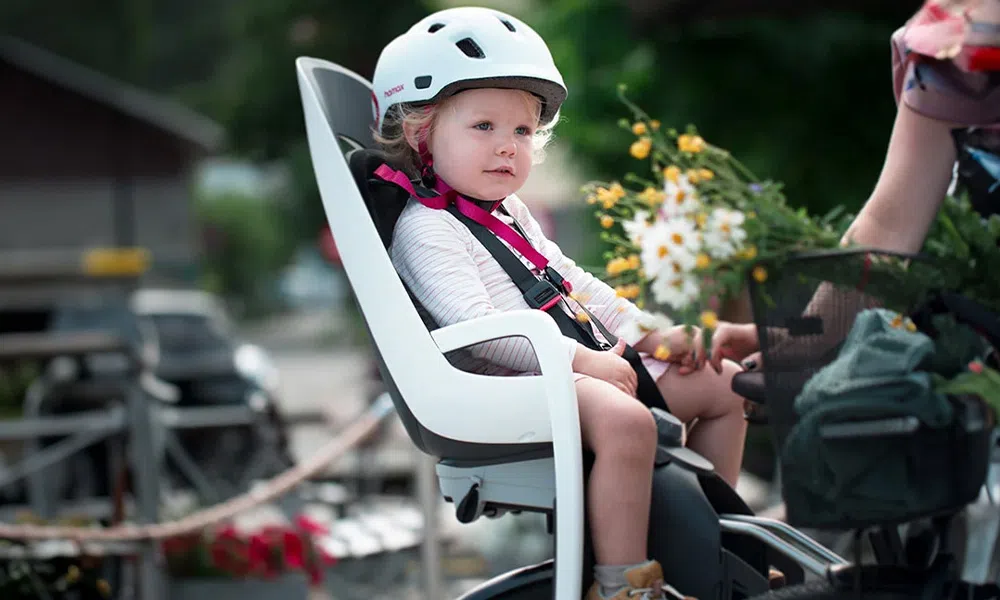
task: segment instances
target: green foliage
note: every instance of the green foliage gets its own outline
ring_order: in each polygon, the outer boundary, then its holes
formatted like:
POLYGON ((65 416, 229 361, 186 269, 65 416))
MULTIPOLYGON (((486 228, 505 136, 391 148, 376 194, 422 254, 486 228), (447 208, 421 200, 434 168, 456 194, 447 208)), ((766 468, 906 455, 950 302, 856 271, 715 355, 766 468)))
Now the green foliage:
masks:
POLYGON ((198 216, 204 232, 205 252, 203 258, 205 278, 203 285, 210 291, 226 297, 236 297, 242 299, 248 317, 265 311, 271 299, 269 289, 272 280, 291 255, 293 242, 283 235, 283 215, 279 204, 237 194, 202 197, 198 203, 198 216))
POLYGON ((949 276, 958 282, 956 286, 961 288, 964 294, 979 301, 1000 313, 1000 284, 995 277, 983 276, 984 274, 997 273, 1000 268, 1000 252, 996 246, 1000 237, 1000 216, 992 215, 985 223, 980 215, 974 211, 966 197, 947 197, 931 229, 923 251, 937 260, 947 264, 949 276))
POLYGON ((697 125, 706 138, 742 157, 750 170, 784 182, 790 203, 821 214, 842 203, 852 211, 866 199, 880 168, 894 113, 889 76, 889 36, 913 11, 906 5, 884 22, 866 20, 865 14, 835 15, 820 13, 797 21, 743 20, 685 23, 678 27, 666 22, 649 25, 642 34, 632 29, 626 4, 615 0, 554 0, 528 17, 547 39, 570 89, 557 135, 571 143, 578 157, 588 162, 593 177, 608 178, 629 170, 628 135, 616 128, 615 119, 626 115, 614 95, 617 83, 627 83, 633 100, 666 123, 697 125))
POLYGON ((30 361, 3 366, 0 370, 0 419, 17 418, 22 415, 23 401, 28 388, 37 377, 39 373, 39 364, 30 361))

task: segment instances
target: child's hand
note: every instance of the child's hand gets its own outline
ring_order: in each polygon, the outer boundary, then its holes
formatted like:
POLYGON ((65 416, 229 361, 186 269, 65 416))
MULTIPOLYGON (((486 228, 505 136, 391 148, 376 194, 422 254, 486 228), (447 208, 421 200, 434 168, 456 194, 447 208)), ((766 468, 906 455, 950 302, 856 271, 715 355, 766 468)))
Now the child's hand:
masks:
POLYGON ((595 351, 580 345, 577 350, 573 363, 573 370, 610 383, 629 395, 635 397, 637 386, 637 376, 631 365, 622 357, 625 347, 625 342, 620 338, 614 347, 606 351, 595 351))
POLYGON ((701 329, 694 327, 689 328, 683 325, 678 325, 663 333, 663 345, 671 352, 667 361, 678 365, 678 373, 683 376, 701 369, 706 363, 706 353, 703 342, 701 329))

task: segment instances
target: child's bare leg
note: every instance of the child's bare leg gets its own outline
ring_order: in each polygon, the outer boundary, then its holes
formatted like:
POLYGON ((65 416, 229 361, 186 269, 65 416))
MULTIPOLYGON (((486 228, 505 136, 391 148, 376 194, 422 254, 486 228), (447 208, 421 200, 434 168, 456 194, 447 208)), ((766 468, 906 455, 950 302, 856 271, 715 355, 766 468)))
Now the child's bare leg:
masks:
POLYGON ((698 417, 698 425, 692 430, 686 445, 711 461, 722 478, 735 488, 741 468, 747 424, 744 417, 743 398, 731 391, 732 377, 742 369, 735 363, 724 360, 722 373, 718 374, 708 367, 687 375, 679 375, 675 369, 668 370, 657 383, 673 414, 686 423, 698 417))
POLYGON ((600 565, 634 565, 646 561, 648 520, 651 498, 651 485, 657 438, 655 423, 648 408, 607 382, 589 377, 581 377, 576 384, 583 442, 595 455, 595 462, 588 483, 589 522, 593 540, 596 563, 600 565))

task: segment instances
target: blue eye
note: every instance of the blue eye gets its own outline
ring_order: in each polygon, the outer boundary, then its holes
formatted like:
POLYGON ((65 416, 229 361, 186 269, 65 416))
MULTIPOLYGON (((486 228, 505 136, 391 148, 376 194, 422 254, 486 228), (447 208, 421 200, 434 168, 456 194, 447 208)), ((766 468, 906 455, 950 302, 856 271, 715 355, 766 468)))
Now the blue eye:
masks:
POLYGON ((474 126, 475 128, 480 130, 483 131, 487 131, 491 129, 492 125, 488 122, 482 122, 474 126))
POLYGON ((531 135, 531 131, 529 127, 523 126, 519 127, 514 131, 519 135, 523 135, 524 136, 531 135))

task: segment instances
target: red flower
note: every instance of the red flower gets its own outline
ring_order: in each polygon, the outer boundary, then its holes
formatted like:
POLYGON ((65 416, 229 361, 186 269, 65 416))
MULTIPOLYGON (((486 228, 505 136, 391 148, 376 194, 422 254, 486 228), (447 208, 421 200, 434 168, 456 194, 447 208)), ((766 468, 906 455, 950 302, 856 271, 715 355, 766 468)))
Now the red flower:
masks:
POLYGON ((968 368, 972 373, 981 374, 983 371, 983 364, 978 361, 973 361, 969 363, 968 368))
POLYGON ((284 564, 289 568, 298 569, 303 569, 306 564, 306 551, 305 544, 302 538, 299 534, 293 531, 285 531, 283 535, 284 564))
POLYGON ((263 575, 268 573, 271 569, 269 558, 269 548, 266 539, 262 534, 257 534, 250 537, 249 546, 249 555, 250 571, 254 573, 263 575))
POLYGON ((304 515, 298 515, 295 519, 295 524, 296 528, 305 532, 311 535, 327 535, 329 531, 328 527, 308 516, 304 515))

